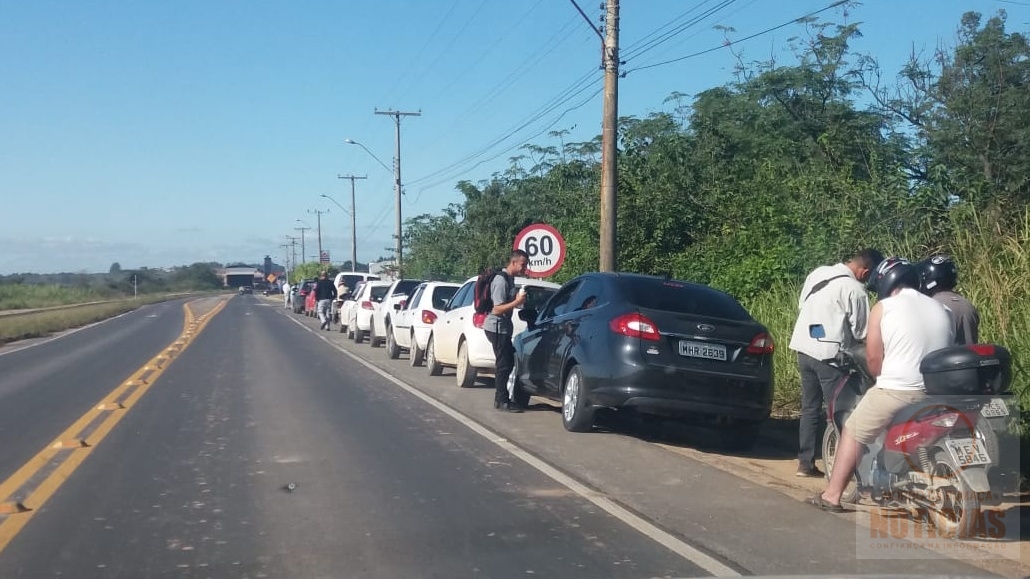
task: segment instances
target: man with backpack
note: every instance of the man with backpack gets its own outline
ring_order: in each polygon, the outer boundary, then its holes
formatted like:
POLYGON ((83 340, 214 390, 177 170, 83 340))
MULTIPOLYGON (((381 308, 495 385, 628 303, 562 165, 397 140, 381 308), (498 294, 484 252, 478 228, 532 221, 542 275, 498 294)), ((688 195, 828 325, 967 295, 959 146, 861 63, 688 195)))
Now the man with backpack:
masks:
POLYGON ((839 348, 834 342, 848 343, 847 339, 864 340, 866 336, 869 303, 864 284, 883 260, 882 254, 874 249, 865 249, 855 254, 847 263, 818 267, 806 277, 799 300, 799 315, 789 345, 798 355, 798 366, 801 378, 801 415, 799 429, 799 447, 797 477, 821 477, 825 474, 815 466, 815 459, 820 423, 824 419, 822 405, 832 394, 832 388, 843 374, 841 370, 831 364, 839 348), (821 324, 825 327, 826 339, 821 341, 810 337, 808 327, 813 324, 821 324))
POLYGON ((508 379, 514 365, 513 329, 512 312, 526 301, 525 289, 516 293, 514 278, 524 275, 529 261, 528 254, 521 250, 514 250, 510 256, 508 264, 505 268, 481 276, 482 283, 477 281, 475 299, 477 312, 482 311, 488 314, 482 326, 492 346, 495 357, 495 393, 494 408, 516 413, 524 411, 521 405, 509 396, 507 388, 508 379))

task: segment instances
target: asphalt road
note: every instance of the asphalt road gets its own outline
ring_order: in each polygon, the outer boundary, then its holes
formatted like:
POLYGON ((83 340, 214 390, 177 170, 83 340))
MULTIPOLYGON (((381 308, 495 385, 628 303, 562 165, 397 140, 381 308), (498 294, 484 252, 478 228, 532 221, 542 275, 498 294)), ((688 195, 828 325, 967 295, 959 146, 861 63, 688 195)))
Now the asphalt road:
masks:
MULTIPOLYGON (((615 433, 567 434, 549 409, 514 416, 490 410, 488 388, 456 389, 451 375, 433 379, 404 360, 388 361, 382 351, 343 343, 339 334, 312 331, 317 322, 291 314, 258 296, 234 297, 87 456, 0 552, 0 577, 679 577, 729 573, 894 573, 983 574, 979 569, 951 560, 858 561, 854 554, 855 526, 713 468, 670 453, 639 438, 615 433), (346 352, 374 358, 372 365, 346 352)), ((42 345, 0 356, 0 480, 4 480, 133 371, 178 337, 183 325, 181 304, 159 304, 42 345)), ((0 539, 4 521, 26 513, 0 515, 0 539)))

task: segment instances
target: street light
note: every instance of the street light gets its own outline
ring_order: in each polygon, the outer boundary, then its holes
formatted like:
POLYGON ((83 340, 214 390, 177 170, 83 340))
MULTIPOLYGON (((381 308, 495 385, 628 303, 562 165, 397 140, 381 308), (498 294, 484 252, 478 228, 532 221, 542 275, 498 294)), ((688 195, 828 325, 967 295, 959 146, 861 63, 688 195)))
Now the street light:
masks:
POLYGON ((305 226, 293 228, 301 232, 301 239, 302 243, 301 258, 302 263, 306 263, 306 254, 305 231, 313 228, 301 219, 296 219, 295 221, 305 226))
POLYGON ((370 150, 366 146, 361 143, 348 138, 344 142, 348 144, 357 145, 363 149, 371 156, 382 166, 389 172, 393 172, 392 168, 388 166, 382 161, 370 150))
MULTIPOLYGON (((356 271, 356 219, 355 204, 354 181, 357 177, 350 176, 352 185, 351 192, 351 208, 349 211, 345 208, 333 198, 325 194, 321 194, 321 196, 331 201, 347 214, 351 216, 352 242, 352 254, 351 258, 352 266, 351 271, 356 271)), ((342 175, 340 178, 344 178, 342 175)))

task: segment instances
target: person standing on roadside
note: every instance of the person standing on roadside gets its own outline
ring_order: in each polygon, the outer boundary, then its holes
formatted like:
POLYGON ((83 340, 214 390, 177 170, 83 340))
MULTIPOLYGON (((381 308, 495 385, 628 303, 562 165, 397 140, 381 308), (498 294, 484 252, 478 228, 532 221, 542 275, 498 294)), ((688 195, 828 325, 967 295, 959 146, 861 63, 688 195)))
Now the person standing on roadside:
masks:
POLYGON ((974 344, 978 343, 979 313, 969 300, 954 291, 958 281, 957 266, 949 255, 936 255, 919 263, 920 279, 920 291, 936 300, 946 308, 950 316, 956 345, 974 344))
POLYGON ((288 309, 290 306, 291 296, 290 291, 291 293, 291 288, 288 280, 283 283, 282 290, 284 294, 284 307, 288 309))
POLYGON ((874 249, 863 249, 852 256, 848 262, 818 267, 806 277, 798 303, 800 312, 788 347, 798 353, 798 367, 801 377, 801 410, 797 477, 823 477, 824 473, 814 465, 819 428, 824 418, 822 409, 824 401, 830 398, 833 386, 844 375, 840 369, 830 364, 837 353, 837 342, 847 344, 854 340, 862 340, 866 338, 869 302, 864 284, 883 259, 882 253, 874 249), (817 340, 809 336, 809 325, 820 324, 825 328, 825 341, 817 340))
POLYGON ((317 306, 316 310, 321 323, 320 329, 325 330, 329 330, 332 321, 331 314, 332 301, 337 297, 337 290, 333 283, 328 278, 327 272, 323 271, 314 289, 317 306))
POLYGON ((516 292, 514 278, 524 275, 529 261, 528 254, 522 250, 514 250, 510 255, 508 265, 498 272, 490 284, 490 296, 493 306, 483 324, 484 331, 493 348, 495 359, 495 393, 494 408, 517 413, 524 410, 518 402, 510 396, 507 388, 509 377, 514 365, 513 327, 512 316, 514 309, 521 306, 526 300, 525 290, 516 292))

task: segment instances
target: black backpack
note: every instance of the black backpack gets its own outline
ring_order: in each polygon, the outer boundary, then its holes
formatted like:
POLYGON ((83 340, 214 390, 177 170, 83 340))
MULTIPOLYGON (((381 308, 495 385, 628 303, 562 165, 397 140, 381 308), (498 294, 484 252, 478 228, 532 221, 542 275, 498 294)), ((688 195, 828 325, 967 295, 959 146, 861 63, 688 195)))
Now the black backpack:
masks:
POLYGON ((490 289, 494 278, 498 275, 504 275, 501 269, 495 269, 485 268, 478 277, 474 289, 474 307, 475 313, 482 314, 489 314, 492 310, 494 305, 490 295, 490 289))

